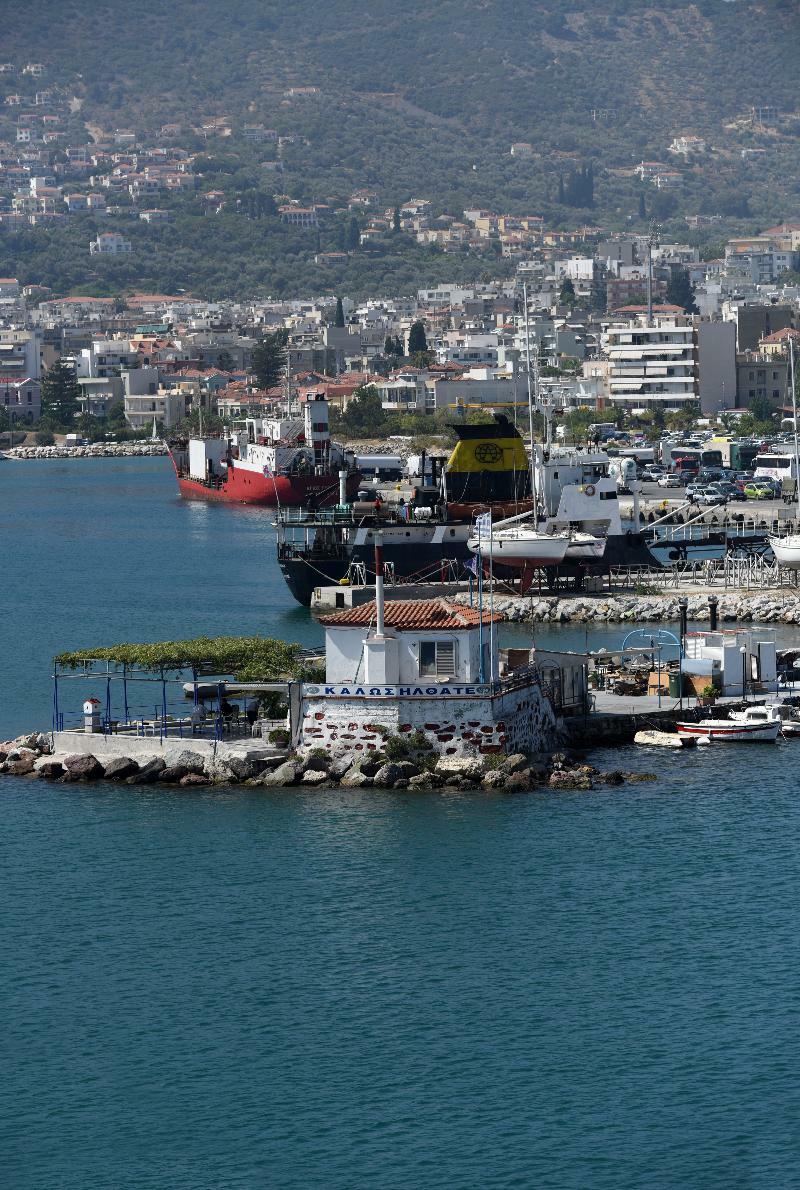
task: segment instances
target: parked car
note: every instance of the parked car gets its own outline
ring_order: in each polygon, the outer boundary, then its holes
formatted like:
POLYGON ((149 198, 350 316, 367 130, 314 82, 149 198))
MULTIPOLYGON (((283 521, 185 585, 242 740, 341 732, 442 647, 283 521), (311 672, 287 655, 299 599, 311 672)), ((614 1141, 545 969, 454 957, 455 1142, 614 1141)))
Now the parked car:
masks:
POLYGON ((710 506, 723 505, 727 504, 727 496, 710 486, 698 492, 695 498, 696 502, 701 506, 710 506))
POLYGON ((683 469, 678 474, 682 484, 684 484, 697 481, 697 472, 691 470, 683 469))
POLYGON ((745 498, 749 500, 772 499, 774 496, 774 491, 771 485, 757 481, 752 481, 744 485, 743 491, 745 498))
POLYGON ((663 473, 663 469, 659 466, 650 465, 643 468, 641 479, 644 481, 649 482, 657 482, 663 473))
POLYGON ((686 495, 688 500, 695 500, 701 492, 705 491, 707 485, 698 481, 690 482, 686 487, 686 495))
POLYGON ((682 486, 682 482, 678 475, 673 473, 666 473, 659 477, 657 483, 659 487, 668 488, 677 488, 682 486))
POLYGON ((712 490, 717 491, 728 499, 735 499, 739 494, 739 490, 735 484, 725 480, 721 480, 709 485, 712 490))

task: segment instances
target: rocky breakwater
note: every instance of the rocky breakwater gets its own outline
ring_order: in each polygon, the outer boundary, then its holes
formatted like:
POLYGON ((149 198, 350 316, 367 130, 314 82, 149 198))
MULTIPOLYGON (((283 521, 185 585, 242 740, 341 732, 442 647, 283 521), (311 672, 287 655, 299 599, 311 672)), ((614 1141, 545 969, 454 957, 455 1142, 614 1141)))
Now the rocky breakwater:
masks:
POLYGON ((33 460, 95 458, 125 458, 163 456, 168 453, 167 446, 160 442, 126 442, 124 443, 101 443, 84 446, 35 446, 15 447, 5 452, 7 458, 14 460, 33 460))
MULTIPOLYGON (((575 623, 678 622, 680 617, 679 600, 682 593, 674 591, 644 595, 624 594, 590 594, 572 597, 539 597, 495 596, 492 609, 511 622, 549 623, 556 624, 575 623)), ((778 589, 767 591, 747 591, 686 593, 688 621, 707 622, 710 617, 708 593, 716 594, 718 599, 718 618, 720 622, 800 623, 800 592, 778 589)), ((457 601, 467 603, 469 597, 462 594, 456 597, 457 601)))
POLYGON ((206 757, 187 749, 172 759, 115 757, 102 763, 93 754, 53 754, 50 736, 34 732, 0 744, 0 774, 59 782, 65 784, 110 781, 136 785, 177 785, 183 787, 214 785, 238 785, 280 788, 404 789, 424 791, 442 789, 530 792, 543 789, 584 790, 654 779, 648 773, 602 772, 577 753, 493 755, 472 759, 441 756, 429 750, 405 759, 377 752, 355 757, 315 749, 305 755, 277 755, 266 759, 248 760, 234 756, 206 757))

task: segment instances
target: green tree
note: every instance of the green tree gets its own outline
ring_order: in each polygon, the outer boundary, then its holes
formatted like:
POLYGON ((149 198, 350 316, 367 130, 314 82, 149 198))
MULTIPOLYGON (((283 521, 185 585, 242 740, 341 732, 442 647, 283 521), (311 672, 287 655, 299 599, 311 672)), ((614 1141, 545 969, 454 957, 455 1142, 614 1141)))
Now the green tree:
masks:
POLYGON ((337 429, 342 429, 355 436, 371 436, 382 431, 386 426, 389 420, 382 406, 380 396, 376 388, 371 385, 365 385, 356 390, 343 413, 337 420, 337 429))
POLYGON ((557 199, 558 203, 563 205, 565 202, 565 190, 564 177, 562 173, 560 173, 558 183, 558 197, 557 199))
POLYGON ((352 217, 348 225, 347 238, 347 249, 352 252, 357 251, 360 246, 360 230, 358 222, 356 218, 352 217))
POLYGON ((694 290, 691 284, 688 270, 684 268, 673 269, 666 291, 666 301, 671 304, 681 306, 687 314, 694 314, 699 313, 694 296, 694 290))
POLYGON ((337 297, 334 322, 335 327, 343 328, 345 325, 345 320, 342 301, 341 297, 337 297))
POLYGON ((217 366, 221 371, 230 372, 235 371, 235 363, 230 353, 224 350, 217 356, 217 366))
POLYGON ((393 232, 397 233, 401 231, 401 224, 399 207, 395 206, 393 213, 392 224, 393 232))
POLYGON ((252 351, 251 370, 255 375, 260 388, 269 389, 278 386, 282 381, 287 362, 286 344, 288 337, 288 332, 282 329, 263 337, 252 351))
POLYGON ((563 305, 574 306, 576 298, 574 285, 570 277, 566 277, 562 283, 559 295, 559 303, 563 305))
POLYGON ((639 194, 638 205, 638 218, 643 221, 646 220, 647 216, 646 206, 644 193, 643 192, 639 194))
POLYGON ((51 427, 64 427, 71 428, 78 408, 78 401, 81 395, 74 369, 59 359, 46 373, 42 380, 41 390, 42 418, 51 427))
POLYGON ((774 411, 774 407, 766 396, 755 396, 748 401, 747 407, 755 423, 771 423, 774 411))
POLYGON ((421 352, 427 352, 428 347, 425 330, 422 321, 416 321, 410 328, 408 340, 408 354, 411 356, 421 352))

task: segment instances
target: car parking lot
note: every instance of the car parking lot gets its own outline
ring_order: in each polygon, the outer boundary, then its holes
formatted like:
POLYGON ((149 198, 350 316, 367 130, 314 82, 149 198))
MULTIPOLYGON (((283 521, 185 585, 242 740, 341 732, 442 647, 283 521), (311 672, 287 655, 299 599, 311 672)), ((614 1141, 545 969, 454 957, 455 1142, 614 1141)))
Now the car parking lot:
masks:
MULTIPOLYGON (((703 507, 696 503, 691 505, 693 512, 725 513, 730 517, 741 514, 748 518, 765 519, 788 518, 794 511, 794 504, 786 505, 781 498, 752 500, 739 497, 730 500, 726 505, 703 507)), ((645 502, 650 506, 659 505, 666 500, 673 507, 687 500, 686 487, 661 487, 657 483, 644 481, 641 488, 640 502, 645 502)))

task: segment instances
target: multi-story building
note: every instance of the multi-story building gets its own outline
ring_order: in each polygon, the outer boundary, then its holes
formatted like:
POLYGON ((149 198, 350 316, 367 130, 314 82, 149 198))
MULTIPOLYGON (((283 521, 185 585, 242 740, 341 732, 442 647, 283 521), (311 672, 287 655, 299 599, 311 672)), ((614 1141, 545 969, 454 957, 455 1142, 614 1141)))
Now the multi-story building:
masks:
POLYGON ((612 404, 627 407, 677 409, 697 400, 699 393, 697 335, 691 317, 671 315, 655 315, 649 326, 646 316, 640 316, 630 323, 607 325, 602 337, 602 345, 609 359, 609 396, 612 404))
POLYGON ((764 356, 754 352, 746 352, 737 356, 736 364, 737 378, 737 407, 746 408, 755 400, 767 400, 776 409, 786 404, 788 399, 788 359, 771 356, 764 356))
POLYGON ((38 380, 41 376, 42 342, 41 332, 37 330, 0 329, 0 382, 4 382, 6 378, 14 380, 27 379, 38 380))
POLYGON ((37 420, 41 414, 41 387, 39 382, 30 377, 12 380, 7 378, 0 380, 0 408, 4 411, 12 425, 23 423, 31 423, 37 420))

